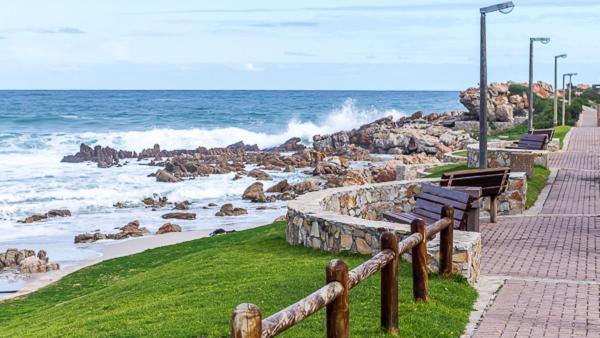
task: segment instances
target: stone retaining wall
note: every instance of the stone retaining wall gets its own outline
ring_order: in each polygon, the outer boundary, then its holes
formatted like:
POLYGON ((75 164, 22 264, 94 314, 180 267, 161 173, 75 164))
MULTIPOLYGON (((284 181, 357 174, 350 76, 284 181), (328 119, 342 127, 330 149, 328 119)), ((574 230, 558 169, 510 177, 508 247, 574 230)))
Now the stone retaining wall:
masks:
MULTIPOLYGON (((394 231, 401 239, 410 234, 410 225, 381 221, 381 212, 385 210, 410 210, 414 205, 414 196, 420 189, 421 184, 429 180, 418 181, 399 181, 331 189, 305 194, 288 203, 288 223, 286 231, 286 238, 289 243, 332 252, 346 251, 364 254, 376 254, 380 249, 380 234, 386 231, 394 231)), ((453 271, 462 275, 471 283, 476 281, 480 272, 481 238, 480 233, 460 231, 454 231, 454 242, 453 271)), ((429 266, 432 271, 436 271, 438 266, 439 241, 437 237, 428 243, 429 266)))
MULTIPOLYGON (((548 150, 534 150, 516 149, 504 148, 512 144, 512 141, 496 141, 492 142, 489 142, 487 151, 488 153, 488 167, 492 168, 501 167, 511 167, 511 154, 535 154, 535 164, 548 167, 548 150)), ((479 144, 472 144, 467 146, 467 166, 470 168, 477 168, 479 165, 479 144)))

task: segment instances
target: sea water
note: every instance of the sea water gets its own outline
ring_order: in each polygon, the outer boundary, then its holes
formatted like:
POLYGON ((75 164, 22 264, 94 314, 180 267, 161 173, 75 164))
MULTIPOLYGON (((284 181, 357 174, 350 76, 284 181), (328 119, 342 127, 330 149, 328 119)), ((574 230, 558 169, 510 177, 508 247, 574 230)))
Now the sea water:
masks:
MULTIPOLYGON (((178 183, 160 183, 147 175, 157 170, 133 159, 125 166, 100 169, 93 163, 61 163, 62 156, 78 152, 80 144, 109 146, 118 149, 137 151, 159 144, 165 150, 222 147, 240 141, 264 148, 278 145, 292 137, 299 137, 309 146, 313 135, 351 129, 384 116, 400 117, 420 110, 426 113, 461 110, 457 92, 394 91, 72 91, 0 91, 0 253, 9 248, 46 250, 51 260, 66 265, 97 257, 100 243, 80 245, 72 243, 76 234, 98 230, 109 233, 135 219, 154 233, 165 221, 160 217, 167 209, 152 211, 141 204, 142 198, 158 194, 172 201, 190 200, 193 204, 190 211, 197 213, 197 220, 176 221, 185 230, 242 229, 269 223, 276 217, 285 213, 285 202, 270 203, 273 209, 257 210, 258 205, 241 200, 241 194, 254 180, 246 177, 233 182, 234 174, 212 175, 178 183), (63 208, 69 209, 74 216, 27 224, 17 222, 32 214, 63 208), (215 217, 218 208, 204 209, 208 203, 233 203, 235 207, 248 208, 249 215, 235 217, 215 217), (117 202, 134 203, 135 208, 117 209, 112 205, 117 202)), ((270 172, 274 182, 265 182, 265 188, 284 178, 293 183, 309 177, 299 168, 296 173, 270 172)))

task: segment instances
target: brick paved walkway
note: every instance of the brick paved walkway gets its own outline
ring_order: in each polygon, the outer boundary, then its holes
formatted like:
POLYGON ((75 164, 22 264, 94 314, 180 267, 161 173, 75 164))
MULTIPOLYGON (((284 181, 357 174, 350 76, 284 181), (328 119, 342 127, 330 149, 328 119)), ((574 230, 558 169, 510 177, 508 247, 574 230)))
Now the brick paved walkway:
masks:
POLYGON ((482 224, 483 255, 482 260, 482 276, 504 276, 507 280, 475 331, 474 337, 600 337, 600 128, 596 127, 595 110, 582 113, 581 126, 572 130, 568 151, 550 155, 550 166, 558 172, 539 216, 501 217, 497 224, 482 224))

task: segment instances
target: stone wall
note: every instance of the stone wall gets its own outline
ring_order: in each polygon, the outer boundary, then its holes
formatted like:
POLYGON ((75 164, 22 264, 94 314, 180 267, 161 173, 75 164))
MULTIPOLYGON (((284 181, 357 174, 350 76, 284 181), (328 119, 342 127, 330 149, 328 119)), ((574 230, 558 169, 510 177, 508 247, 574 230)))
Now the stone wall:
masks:
MULTIPOLYGON (((346 251, 364 254, 374 254, 380 250, 380 235, 386 231, 394 231, 399 238, 404 238, 410 234, 410 225, 381 221, 381 212, 385 210, 410 210, 414 205, 414 196, 420 189, 420 185, 428 180, 418 181, 399 181, 331 189, 305 194, 288 203, 288 223, 286 231, 286 238, 289 243, 332 252, 346 251)), ((472 283, 476 281, 479 275, 481 251, 481 238, 480 233, 460 231, 454 231, 454 246, 453 271, 464 276, 472 283)), ((439 241, 435 239, 428 243, 429 266, 432 271, 436 271, 438 264, 439 241)))
MULTIPOLYGON (((494 168, 499 167, 511 167, 511 154, 515 153, 528 154, 536 154, 535 164, 548 167, 548 150, 539 150, 511 149, 506 147, 512 144, 512 141, 494 141, 492 142, 488 142, 488 160, 487 158, 488 167, 494 168)), ((479 165, 479 144, 471 144, 467 146, 467 166, 470 168, 477 168, 479 165)))

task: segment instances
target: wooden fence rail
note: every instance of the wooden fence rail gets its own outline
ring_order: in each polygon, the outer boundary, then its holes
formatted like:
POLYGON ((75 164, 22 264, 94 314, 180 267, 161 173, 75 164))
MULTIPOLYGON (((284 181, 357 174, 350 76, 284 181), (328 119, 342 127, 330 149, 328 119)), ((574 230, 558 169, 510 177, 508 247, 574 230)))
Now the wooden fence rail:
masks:
POLYGON ((238 305, 232 314, 231 323, 232 337, 243 338, 273 337, 288 329, 321 309, 326 308, 326 323, 327 337, 349 337, 349 290, 381 270, 380 312, 381 326, 383 331, 393 334, 398 334, 398 262, 401 255, 410 251, 412 255, 413 297, 416 302, 426 302, 428 298, 428 275, 426 241, 440 232, 439 273, 443 276, 449 276, 452 271, 453 237, 453 227, 454 209, 450 206, 444 206, 438 221, 427 227, 423 219, 415 219, 410 226, 412 234, 399 242, 394 232, 385 232, 381 238, 381 251, 370 259, 349 272, 345 262, 334 258, 326 267, 326 285, 299 301, 263 320, 257 305, 245 303, 238 305))

